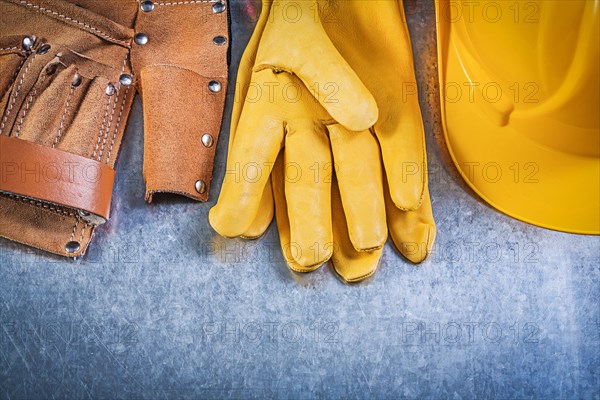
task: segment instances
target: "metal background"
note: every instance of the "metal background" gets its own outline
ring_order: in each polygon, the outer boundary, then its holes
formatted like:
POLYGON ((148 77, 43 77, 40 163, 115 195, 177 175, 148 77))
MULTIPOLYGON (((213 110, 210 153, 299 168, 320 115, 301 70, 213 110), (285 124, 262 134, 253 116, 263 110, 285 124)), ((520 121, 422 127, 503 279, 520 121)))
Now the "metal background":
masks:
MULTIPOLYGON (((600 398, 600 238, 565 234, 529 226, 498 213, 469 194, 451 176, 443 147, 439 145, 439 124, 436 118, 435 21, 432 2, 408 1, 408 17, 413 41, 427 133, 431 192, 439 233, 433 257, 418 268, 406 262, 388 244, 377 275, 354 287, 341 284, 328 266, 308 275, 292 274, 281 257, 275 226, 259 241, 223 240, 214 234, 207 222, 207 214, 216 199, 224 173, 233 89, 231 85, 218 152, 210 204, 199 204, 174 197, 161 197, 152 205, 145 204, 142 174, 143 123, 140 102, 136 101, 120 157, 111 222, 98 229, 88 256, 76 261, 65 260, 0 239, 0 399, 37 398, 152 399, 175 398, 410 398, 600 398)), ((259 11, 257 4, 232 2, 233 44, 231 82, 259 11)))

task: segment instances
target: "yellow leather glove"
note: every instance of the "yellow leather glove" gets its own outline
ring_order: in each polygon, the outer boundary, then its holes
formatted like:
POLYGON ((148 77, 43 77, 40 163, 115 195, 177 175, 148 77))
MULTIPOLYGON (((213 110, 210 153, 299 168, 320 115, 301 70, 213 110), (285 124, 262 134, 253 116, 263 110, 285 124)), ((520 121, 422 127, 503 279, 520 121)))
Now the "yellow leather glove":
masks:
MULTIPOLYGON (((302 248, 296 243, 292 241, 292 237, 287 205, 285 187, 290 185, 289 179, 285 175, 284 157, 282 152, 276 163, 271 176, 273 192, 275 202, 277 224, 283 255, 287 265, 292 270, 298 272, 309 272, 321 267, 322 261, 310 266, 302 265, 297 260, 302 252, 313 259, 322 259, 326 261, 330 258, 337 275, 346 282, 357 282, 370 276, 376 271, 383 251, 383 247, 379 247, 370 251, 360 251, 356 250, 349 235, 349 231, 337 181, 334 176, 331 183, 332 242, 321 244, 316 243, 309 247, 302 248)), ((262 208, 253 227, 257 232, 269 226, 264 224, 265 218, 268 211, 262 208)))
MULTIPOLYGON (((358 281, 371 275, 376 269, 386 237, 386 212, 391 235, 400 251, 413 262, 420 262, 428 255, 436 234, 427 190, 422 122, 416 94, 404 104, 401 100, 402 89, 416 89, 409 41, 401 6, 394 2, 380 1, 375 5, 357 1, 321 3, 320 10, 332 11, 330 7, 337 4, 337 24, 323 24, 336 46, 358 71, 386 112, 375 126, 376 139, 370 131, 349 132, 330 118, 304 94, 294 104, 284 98, 270 99, 273 109, 278 109, 280 117, 292 117, 292 121, 319 121, 321 125, 310 132, 287 129, 284 157, 280 156, 273 170, 272 179, 280 237, 286 260, 291 269, 304 272, 317 268, 332 256, 335 270, 346 281, 358 281), (383 178, 380 151, 383 156, 392 191, 383 178), (380 16, 381 26, 373 27, 369 20, 380 16), (384 39, 391 36, 402 39, 391 43, 384 39), (335 175, 330 165, 332 151, 335 164, 335 175), (374 42, 374 47, 365 44, 365 37, 374 42), (327 125, 328 142, 322 124, 327 125), (377 139, 381 142, 381 152, 377 139)), ((263 13, 242 60, 238 77, 239 98, 246 98, 251 78, 249 73, 268 17, 263 3, 263 13)), ((268 226, 274 212, 267 185, 253 224, 241 235, 247 237, 258 237, 268 226)), ((232 120, 230 151, 239 144, 236 139, 244 121, 241 104, 236 103, 232 120)), ((248 210, 239 209, 224 220, 217 217, 212 209, 211 223, 216 229, 248 210)), ((298 87, 291 75, 281 74, 279 83, 298 87)), ((216 209, 231 200, 222 194, 216 209)))
MULTIPOLYGON (((325 131, 322 121, 331 120, 330 114, 337 121, 352 130, 367 129, 374 124, 378 116, 377 106, 371 94, 337 51, 327 36, 318 16, 316 1, 280 1, 273 3, 269 0, 265 0, 260 20, 252 40, 257 49, 253 64, 240 65, 240 71, 252 71, 251 79, 253 92, 244 97, 236 96, 244 102, 238 124, 232 124, 228 162, 228 170, 217 206, 211 210, 210 221, 214 228, 225 237, 240 236, 249 229, 257 212, 264 189, 277 156, 285 142, 314 137, 315 135, 294 135, 295 132, 325 131), (296 10, 298 18, 289 18, 292 9, 296 10), (311 89, 318 102, 306 91, 305 86, 311 89), (287 96, 301 97, 300 102, 295 102, 287 96), (246 176, 250 168, 254 171, 253 177, 246 176)), ((330 162, 331 157, 315 155, 315 162, 330 162)))

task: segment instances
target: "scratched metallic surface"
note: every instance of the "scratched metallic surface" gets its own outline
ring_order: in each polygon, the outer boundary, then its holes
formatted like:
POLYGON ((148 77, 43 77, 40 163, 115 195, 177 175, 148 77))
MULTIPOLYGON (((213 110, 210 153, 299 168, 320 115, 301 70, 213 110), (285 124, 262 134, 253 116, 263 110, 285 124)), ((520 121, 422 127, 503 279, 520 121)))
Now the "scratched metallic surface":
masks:
MULTIPOLYGON (((229 120, 233 97, 231 92, 218 150, 216 174, 210 204, 198 204, 170 196, 150 205, 144 202, 142 173, 143 122, 139 100, 130 120, 119 166, 111 222, 98 230, 90 252, 78 261, 63 260, 7 241, 0 241, 0 399, 62 398, 126 399, 269 398, 311 399, 316 398, 532 398, 569 398, 600 399, 600 238, 560 233, 529 226, 500 214, 471 196, 452 177, 437 138, 439 131, 435 113, 425 111, 433 204, 440 235, 432 258, 419 267, 408 264, 388 245, 376 276, 354 287, 341 284, 328 266, 310 275, 295 275, 287 269, 280 254, 274 225, 259 241, 224 240, 216 236, 207 223, 207 212, 215 202, 225 170, 229 120)), ((432 2, 409 2, 409 19, 424 111, 435 98, 435 71, 431 56, 435 47, 432 2)), ((241 53, 252 30, 256 9, 238 2, 232 3, 233 27, 232 83, 241 53)))

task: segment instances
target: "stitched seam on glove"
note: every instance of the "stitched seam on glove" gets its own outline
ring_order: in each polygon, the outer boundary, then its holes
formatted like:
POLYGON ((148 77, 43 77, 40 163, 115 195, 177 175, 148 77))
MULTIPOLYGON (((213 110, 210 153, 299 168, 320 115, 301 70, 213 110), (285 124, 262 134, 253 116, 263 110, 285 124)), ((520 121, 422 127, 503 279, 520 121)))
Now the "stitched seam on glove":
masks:
POLYGON ((344 281, 348 283, 357 283, 370 277, 374 275, 379 267, 376 268, 372 271, 364 275, 351 279, 346 279, 340 274, 338 270, 334 268, 334 269, 337 275, 344 281))
POLYGON ((264 70, 270 69, 274 74, 285 73, 293 74, 295 73, 291 70, 286 69, 281 67, 268 64, 260 64, 260 65, 254 67, 254 72, 260 72, 264 70))

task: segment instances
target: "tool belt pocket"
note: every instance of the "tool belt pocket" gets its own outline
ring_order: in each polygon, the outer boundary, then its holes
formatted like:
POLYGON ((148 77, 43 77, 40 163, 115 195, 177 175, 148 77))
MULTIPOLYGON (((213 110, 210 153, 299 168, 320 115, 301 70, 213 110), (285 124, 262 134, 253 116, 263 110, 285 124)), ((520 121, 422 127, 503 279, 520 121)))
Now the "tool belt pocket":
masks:
POLYGON ((17 74, 25 58, 25 53, 22 49, 21 37, 0 37, 0 109, 4 109, 6 104, 8 91, 17 77, 17 74))
POLYGON ((36 43, 30 51, 18 50, 16 38, 12 38, 11 50, 0 53, 0 72, 2 89, 0 135, 0 192, 11 194, 75 210, 86 220, 95 225, 105 222, 109 216, 114 174, 112 163, 120 121, 120 111, 125 100, 123 87, 118 83, 119 70, 86 57, 66 47, 49 43, 36 43))
POLYGON ((114 167, 135 90, 129 60, 133 31, 130 27, 139 6, 135 1, 51 0, 0 0, 0 154, 0 236, 64 256, 75 257, 84 254, 91 240, 95 227, 108 220, 114 180, 114 167))

